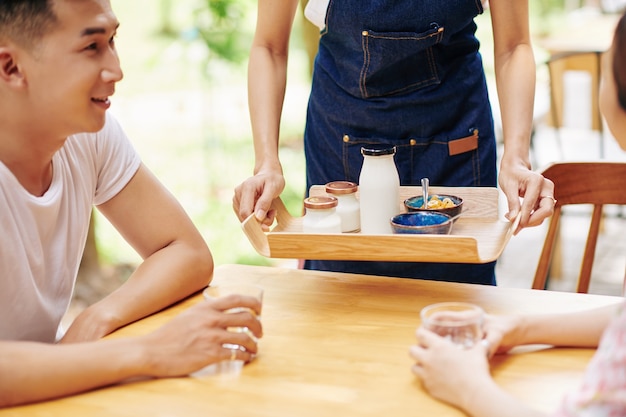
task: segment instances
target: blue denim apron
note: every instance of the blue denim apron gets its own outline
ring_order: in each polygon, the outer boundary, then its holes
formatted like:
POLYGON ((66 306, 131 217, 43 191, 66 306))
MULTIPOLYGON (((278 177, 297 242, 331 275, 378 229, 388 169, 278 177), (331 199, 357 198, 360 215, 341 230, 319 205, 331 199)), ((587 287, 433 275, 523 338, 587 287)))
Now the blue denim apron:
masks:
MULTIPOLYGON (((307 190, 312 185, 338 180, 358 181, 363 158, 359 150, 365 145, 382 144, 397 146, 395 160, 399 173, 401 185, 420 185, 421 177, 428 177, 432 186, 496 186, 496 149, 492 116, 478 41, 474 35, 476 28, 473 18, 483 11, 480 0, 400 0, 396 1, 330 0, 326 18, 326 27, 322 32, 315 64, 304 139, 306 160, 307 190)), ((495 262, 481 265, 428 263, 306 260, 305 268, 310 269, 487 284, 495 284, 495 262)))

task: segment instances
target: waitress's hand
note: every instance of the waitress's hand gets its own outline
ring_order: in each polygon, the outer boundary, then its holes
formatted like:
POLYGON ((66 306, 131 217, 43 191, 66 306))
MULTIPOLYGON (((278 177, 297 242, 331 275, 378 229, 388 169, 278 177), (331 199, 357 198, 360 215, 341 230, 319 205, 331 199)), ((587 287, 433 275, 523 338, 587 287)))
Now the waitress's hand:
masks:
POLYGON ((538 226, 547 218, 553 214, 555 202, 554 197, 554 183, 540 174, 531 170, 524 164, 520 162, 508 162, 503 158, 499 176, 499 183, 501 188, 506 196, 509 210, 505 217, 511 221, 513 221, 521 210, 521 216, 518 228, 514 232, 515 235, 524 227, 538 226))
POLYGON ((248 216, 254 212, 257 220, 261 222, 263 227, 266 229, 273 223, 275 216, 275 210, 270 209, 272 201, 280 195, 285 186, 285 181, 281 168, 277 169, 260 171, 236 187, 233 199, 233 208, 240 221, 245 220, 248 216))

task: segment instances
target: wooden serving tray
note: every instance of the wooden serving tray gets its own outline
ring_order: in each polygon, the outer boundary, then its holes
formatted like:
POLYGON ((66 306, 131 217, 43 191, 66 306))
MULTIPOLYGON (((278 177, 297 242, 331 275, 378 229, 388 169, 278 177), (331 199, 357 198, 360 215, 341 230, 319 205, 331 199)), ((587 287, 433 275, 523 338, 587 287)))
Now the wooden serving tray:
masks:
MULTIPOLYGON (((513 222, 500 220, 498 214, 498 189, 489 187, 430 187, 430 194, 451 194, 463 198, 464 206, 461 216, 454 224, 450 235, 365 234, 359 233, 306 234, 302 232, 302 217, 292 217, 279 197, 271 205, 277 212, 275 225, 269 232, 265 232, 253 214, 242 223, 243 230, 257 252, 265 257, 331 260, 399 261, 426 262, 485 263, 496 260, 503 251, 519 221, 519 217, 513 222)), ((421 186, 405 186, 400 189, 398 213, 406 211, 403 202, 406 198, 421 194, 421 186)), ((315 185, 310 190, 310 196, 325 195, 325 186, 315 185)))

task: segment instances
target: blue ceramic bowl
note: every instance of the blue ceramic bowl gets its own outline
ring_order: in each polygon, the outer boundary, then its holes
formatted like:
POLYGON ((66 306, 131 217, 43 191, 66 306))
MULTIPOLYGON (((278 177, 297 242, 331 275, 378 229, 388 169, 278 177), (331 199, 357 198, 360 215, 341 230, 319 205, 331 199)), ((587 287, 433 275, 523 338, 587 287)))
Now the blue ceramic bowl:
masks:
POLYGON ((402 213, 395 216, 391 219, 391 225, 394 233, 403 234, 449 234, 451 230, 453 222, 452 218, 446 214, 433 211, 417 211, 415 212, 402 213))
MULTIPOLYGON (((457 196, 452 195, 440 194, 436 194, 440 200, 444 200, 445 198, 449 198, 455 205, 452 207, 437 209, 429 209, 423 208, 423 196, 417 196, 411 197, 405 200, 404 204, 408 211, 409 212, 415 212, 419 211, 426 212, 436 212, 446 214, 453 218, 454 221, 460 216, 463 206, 463 199, 457 196)), ((430 196, 429 199, 430 202, 430 196)))

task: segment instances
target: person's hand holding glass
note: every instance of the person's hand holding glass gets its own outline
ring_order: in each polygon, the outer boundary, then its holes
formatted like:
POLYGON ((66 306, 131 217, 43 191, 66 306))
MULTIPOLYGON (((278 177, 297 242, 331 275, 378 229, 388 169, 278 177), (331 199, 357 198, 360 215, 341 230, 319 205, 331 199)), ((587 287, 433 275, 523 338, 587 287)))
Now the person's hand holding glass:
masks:
POLYGON ((485 377, 489 378, 488 349, 488 343, 483 343, 483 328, 485 317, 485 313, 480 307, 465 303, 439 303, 424 308, 421 312, 421 325, 416 332, 418 344, 410 347, 410 356, 416 361, 412 368, 413 372, 420 378, 425 388, 435 397, 450 403, 462 403, 471 399, 471 391, 466 388, 472 385, 471 381, 485 377))
POLYGON ((197 375, 199 369, 216 369, 213 365, 230 358, 240 360, 242 364, 251 360, 258 352, 257 338, 263 337, 262 326, 257 317, 261 310, 261 301, 252 297, 236 295, 198 303, 176 316, 169 322, 152 332, 137 338, 137 342, 130 345, 139 347, 141 361, 136 361, 136 375, 142 375, 158 377, 175 377, 185 375, 197 375), (228 331, 233 327, 246 327, 252 335, 228 331), (228 311, 243 307, 255 312, 228 313, 228 311), (223 346, 231 344, 243 347, 235 350, 223 346))
MULTIPOLYGON (((213 285, 208 287, 203 291, 203 295, 206 300, 214 303, 223 300, 231 300, 241 298, 253 298, 258 301, 259 306, 258 310, 243 306, 231 308, 223 311, 230 315, 250 315, 254 316, 256 320, 260 322, 260 318, 263 295, 263 288, 254 285, 240 284, 225 284, 223 285, 213 285)), ((201 376, 213 374, 229 375, 234 376, 239 374, 245 361, 242 358, 247 351, 244 345, 232 343, 223 343, 222 347, 229 350, 230 354, 228 358, 204 368, 192 374, 194 376, 201 376)), ((256 345, 259 335, 246 326, 231 326, 227 328, 228 332, 246 334, 256 345)), ((254 359, 255 353, 248 357, 254 359)))
POLYGON ((411 371, 419 377, 425 389, 436 398, 454 405, 464 410, 475 409, 469 403, 483 397, 474 390, 483 390, 487 387, 495 387, 490 371, 488 359, 495 353, 503 353, 520 344, 529 343, 524 339, 525 329, 523 318, 516 316, 496 316, 487 314, 478 306, 466 303, 451 302, 435 304, 425 307, 421 312, 421 324, 416 331, 417 344, 410 347, 409 355, 415 360, 411 371))

